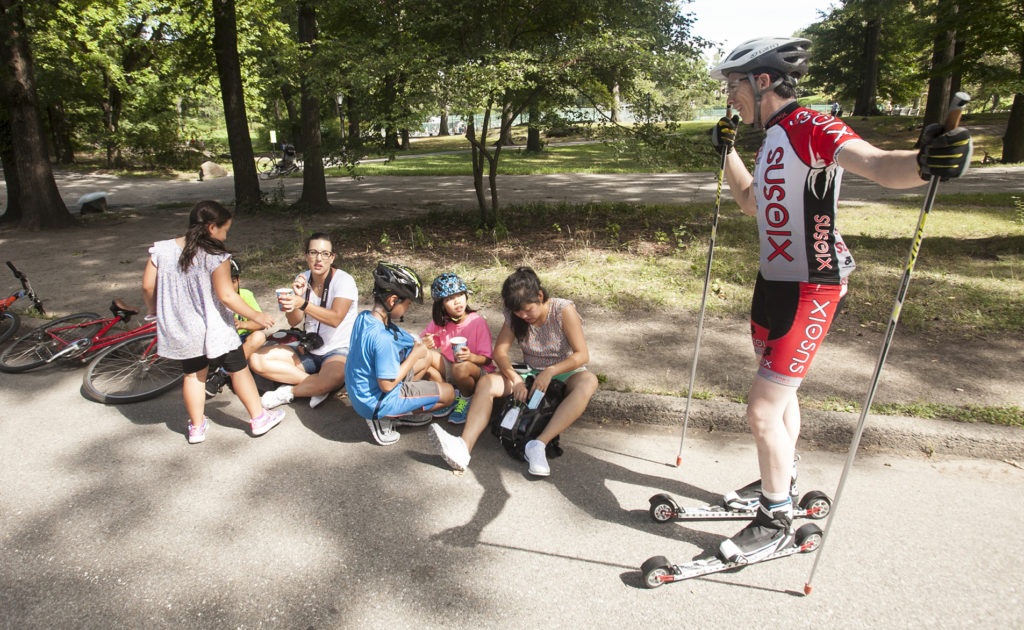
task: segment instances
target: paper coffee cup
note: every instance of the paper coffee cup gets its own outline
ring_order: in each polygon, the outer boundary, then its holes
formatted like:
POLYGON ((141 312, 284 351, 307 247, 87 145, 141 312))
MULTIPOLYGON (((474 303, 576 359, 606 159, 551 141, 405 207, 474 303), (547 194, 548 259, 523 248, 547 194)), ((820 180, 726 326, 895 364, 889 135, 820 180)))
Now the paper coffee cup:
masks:
POLYGON ((453 337, 449 340, 453 351, 453 356, 457 356, 461 349, 466 346, 467 340, 465 337, 453 337))
MULTIPOLYGON (((276 295, 278 299, 285 297, 290 297, 294 295, 294 290, 291 288, 277 288, 276 291, 276 295)), ((285 307, 279 303, 279 310, 284 311, 285 307)))

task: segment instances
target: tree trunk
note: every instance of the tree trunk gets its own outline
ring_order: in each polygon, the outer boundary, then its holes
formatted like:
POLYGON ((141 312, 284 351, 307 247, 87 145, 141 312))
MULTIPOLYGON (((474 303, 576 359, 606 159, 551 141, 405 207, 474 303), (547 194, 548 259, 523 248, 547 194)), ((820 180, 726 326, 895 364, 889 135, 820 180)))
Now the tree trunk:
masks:
POLYGON ((36 92, 33 63, 28 41, 25 36, 25 26, 22 11, 23 3, 19 0, 0 0, 0 57, 5 67, 3 82, 4 103, 7 108, 12 136, 13 162, 4 162, 5 169, 13 167, 18 181, 19 198, 9 206, 21 209, 20 227, 34 231, 43 229, 64 227, 74 224, 55 183, 42 127, 36 92))
POLYGON ((853 112, 853 116, 865 116, 877 114, 878 108, 876 103, 877 93, 879 43, 882 24, 882 17, 871 17, 865 26, 863 55, 861 61, 861 80, 853 112))
POLYGON ((362 141, 360 127, 359 111, 357 106, 355 97, 349 95, 346 101, 348 128, 347 145, 351 148, 358 148, 362 146, 362 141))
MULTIPOLYGON (((1024 162, 1024 92, 1017 92, 1014 96, 1006 131, 1002 140, 1003 147, 1002 156, 1003 163, 1015 163, 1024 162)), ((1021 60, 1019 78, 1024 79, 1024 37, 1023 35, 1019 46, 1018 55, 1021 60)))
POLYGON ((513 141, 511 135, 512 120, 511 116, 512 108, 511 104, 505 104, 502 109, 500 125, 499 136, 496 146, 501 146, 512 145, 513 141))
POLYGON ((543 147, 540 136, 540 109, 536 99, 532 99, 529 106, 529 121, 526 151, 531 152, 541 152, 543 147))
POLYGON ((438 132, 438 136, 449 136, 450 134, 448 128, 448 117, 447 104, 442 111, 440 116, 438 132))
POLYGON ((16 161, 13 148, 11 127, 7 116, 6 107, 0 113, 0 164, 3 168, 6 190, 6 209, 0 217, 0 222, 13 223, 19 223, 22 217, 19 202, 21 198, 21 187, 17 176, 16 161))
MULTIPOLYGON (((322 210, 330 208, 327 196, 322 155, 320 124, 320 105, 312 78, 312 68, 308 68, 301 85, 301 115, 303 147, 303 190, 297 205, 307 209, 322 210)), ((316 10, 312 0, 300 0, 298 7, 298 32, 300 44, 304 47, 312 49, 317 35, 316 10)))
POLYGON ((58 163, 68 165, 73 164, 75 160, 70 132, 68 128, 67 122, 62 105, 58 103, 50 104, 47 108, 47 113, 54 149, 58 163))
POLYGON ((936 36, 934 42, 928 93, 924 118, 924 124, 941 123, 946 108, 950 100, 951 94, 950 90, 951 80, 950 67, 954 59, 956 38, 955 23, 956 4, 951 0, 939 0, 936 17, 936 36))
POLYGON ((261 193, 255 165, 244 100, 244 94, 237 48, 237 26, 234 0, 213 0, 214 37, 213 42, 220 84, 230 151, 234 174, 234 185, 236 212, 257 209, 262 205, 261 193))
POLYGON ((620 105, 620 86, 617 80, 613 82, 611 93, 612 98, 610 118, 612 124, 621 124, 620 105))

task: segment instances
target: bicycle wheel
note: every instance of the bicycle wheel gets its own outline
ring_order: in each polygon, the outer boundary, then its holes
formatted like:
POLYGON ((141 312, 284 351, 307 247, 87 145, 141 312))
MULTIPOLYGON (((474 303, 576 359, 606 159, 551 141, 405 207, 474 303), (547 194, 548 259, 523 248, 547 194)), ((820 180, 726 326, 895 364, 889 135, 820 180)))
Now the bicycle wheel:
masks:
POLYGON ((259 179, 268 179, 271 177, 271 173, 275 168, 276 164, 274 158, 270 156, 265 155, 259 157, 256 162, 256 168, 259 179))
POLYGON ((116 404, 143 401, 154 397, 174 387, 183 377, 180 361, 162 357, 157 354, 156 333, 148 333, 127 339, 100 351, 89 365, 83 379, 82 393, 87 399, 108 404, 116 404))
POLYGON ((20 319, 17 314, 9 311, 0 312, 0 343, 2 343, 12 336, 18 329, 20 325, 20 319))
POLYGON ((79 313, 58 319, 36 328, 16 340, 0 354, 0 371, 10 373, 23 372, 43 365, 57 358, 72 358, 85 352, 92 345, 92 337, 99 332, 107 321, 94 313, 79 313))

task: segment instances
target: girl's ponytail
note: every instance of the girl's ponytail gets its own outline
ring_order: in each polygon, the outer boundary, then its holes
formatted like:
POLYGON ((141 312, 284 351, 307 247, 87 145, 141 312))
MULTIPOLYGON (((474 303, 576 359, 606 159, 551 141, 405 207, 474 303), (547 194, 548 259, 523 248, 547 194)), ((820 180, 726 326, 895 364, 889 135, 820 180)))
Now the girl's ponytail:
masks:
POLYGON ((209 226, 220 227, 232 218, 230 212, 216 201, 204 200, 196 203, 191 210, 189 218, 189 226, 185 236, 185 243, 179 261, 179 266, 182 272, 186 272, 191 266, 199 249, 211 254, 220 254, 229 253, 222 241, 215 239, 210 235, 209 226))

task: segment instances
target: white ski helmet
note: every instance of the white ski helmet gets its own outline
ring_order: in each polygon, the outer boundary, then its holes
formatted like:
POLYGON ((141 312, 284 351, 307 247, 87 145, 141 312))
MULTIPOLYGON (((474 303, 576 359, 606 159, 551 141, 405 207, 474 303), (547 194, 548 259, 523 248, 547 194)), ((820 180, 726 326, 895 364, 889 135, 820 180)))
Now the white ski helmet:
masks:
POLYGON ((762 69, 774 71, 786 79, 792 79, 793 84, 807 73, 810 41, 802 38, 765 37, 750 40, 738 46, 717 65, 711 71, 711 78, 726 82, 728 73, 749 73, 755 70, 762 69))
POLYGON ((736 48, 711 70, 711 78, 726 82, 729 73, 741 73, 745 75, 753 90, 755 102, 753 125, 755 129, 762 129, 761 110, 762 95, 784 84, 795 87, 797 81, 807 73, 808 50, 811 44, 809 40, 801 38, 768 37, 749 40, 736 48), (762 74, 767 72, 773 74, 773 80, 767 88, 760 90, 755 82, 755 73, 762 74))

